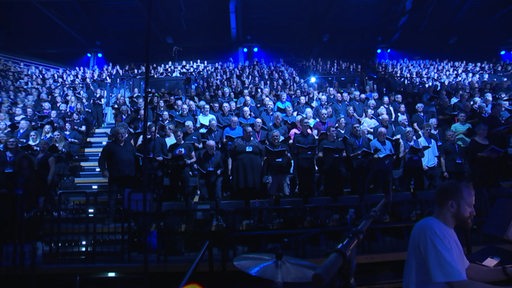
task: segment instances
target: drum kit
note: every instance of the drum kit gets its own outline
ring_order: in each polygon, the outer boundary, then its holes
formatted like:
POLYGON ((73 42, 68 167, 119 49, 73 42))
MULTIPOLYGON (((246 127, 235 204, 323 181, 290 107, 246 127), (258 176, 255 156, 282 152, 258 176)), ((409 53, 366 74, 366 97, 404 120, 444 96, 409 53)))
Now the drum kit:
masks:
POLYGON ((317 270, 318 265, 314 263, 293 257, 285 256, 280 252, 274 253, 259 253, 245 254, 235 257, 233 261, 234 266, 244 272, 256 277, 272 281, 280 287, 286 283, 308 283, 312 281, 313 274, 317 270))
POLYGON ((233 259, 233 265, 240 270, 253 276, 273 281, 278 287, 282 287, 286 283, 306 283, 306 285, 317 287, 324 287, 340 276, 346 279, 338 279, 345 285, 353 283, 355 262, 354 250, 370 225, 381 213, 386 202, 383 198, 378 205, 358 224, 336 248, 320 265, 307 261, 292 257, 284 256, 281 247, 273 253, 265 253, 245 254, 238 256, 233 259))

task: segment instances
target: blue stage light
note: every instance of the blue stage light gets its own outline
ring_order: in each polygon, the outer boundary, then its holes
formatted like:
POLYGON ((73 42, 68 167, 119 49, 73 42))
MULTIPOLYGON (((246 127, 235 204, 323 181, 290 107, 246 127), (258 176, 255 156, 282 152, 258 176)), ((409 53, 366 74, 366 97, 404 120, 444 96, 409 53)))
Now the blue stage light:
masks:
POLYGON ((390 53, 391 51, 391 49, 387 49, 387 53, 390 53))
POLYGON ((103 54, 102 53, 98 53, 97 55, 99 58, 103 57, 103 54))
POLYGON ((254 53, 258 52, 259 48, 258 50, 258 47, 254 47, 253 50, 253 52, 256 52, 254 53))
POLYGON ((92 54, 91 53, 87 53, 87 57, 92 57, 92 54))
POLYGON ((310 81, 308 82, 312 83, 315 83, 317 79, 315 78, 317 77, 312 76, 311 78, 310 76, 310 81))
POLYGON ((248 52, 248 49, 247 48, 243 48, 243 52, 246 53, 248 52))
POLYGON ((500 52, 500 55, 504 55, 506 52, 507 51, 503 50, 500 52))
POLYGON ((377 53, 379 54, 383 51, 381 49, 377 49, 377 53))

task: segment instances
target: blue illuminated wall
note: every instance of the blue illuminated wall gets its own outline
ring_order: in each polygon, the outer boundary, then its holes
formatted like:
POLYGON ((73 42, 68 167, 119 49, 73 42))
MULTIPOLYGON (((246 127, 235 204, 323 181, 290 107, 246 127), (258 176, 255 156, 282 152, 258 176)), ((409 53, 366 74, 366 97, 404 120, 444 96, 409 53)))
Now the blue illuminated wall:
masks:
POLYGON ((501 50, 500 53, 500 57, 503 62, 511 62, 512 60, 512 50, 501 50))

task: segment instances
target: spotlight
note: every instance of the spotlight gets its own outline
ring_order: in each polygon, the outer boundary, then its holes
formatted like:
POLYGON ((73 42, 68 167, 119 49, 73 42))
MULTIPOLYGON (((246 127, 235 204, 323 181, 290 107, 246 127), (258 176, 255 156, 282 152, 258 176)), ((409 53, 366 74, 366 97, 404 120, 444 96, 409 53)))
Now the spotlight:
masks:
POLYGON ((197 283, 191 283, 186 285, 185 284, 184 288, 203 288, 203 286, 201 284, 197 283))
POLYGON ((243 48, 243 52, 246 53, 248 52, 248 49, 247 48, 243 48))
POLYGON ((96 55, 100 58, 104 57, 102 56, 104 55, 100 52, 96 55))
POLYGON ((391 51, 391 49, 387 49, 387 53, 390 53, 391 51))
POLYGON ((258 50, 258 47, 254 47, 253 50, 253 52, 256 52, 254 53, 258 52, 259 48, 258 50))
POLYGON ((92 54, 88 52, 86 55, 88 56, 86 57, 90 57, 88 58, 92 57, 92 54))
POLYGON ((310 81, 308 82, 312 83, 315 83, 317 79, 315 78, 317 77, 312 76, 311 78, 310 76, 310 81))
POLYGON ((503 50, 500 52, 500 55, 504 55, 506 52, 507 51, 503 50))
POLYGON ((381 49, 377 49, 377 53, 379 54, 383 51, 381 49))

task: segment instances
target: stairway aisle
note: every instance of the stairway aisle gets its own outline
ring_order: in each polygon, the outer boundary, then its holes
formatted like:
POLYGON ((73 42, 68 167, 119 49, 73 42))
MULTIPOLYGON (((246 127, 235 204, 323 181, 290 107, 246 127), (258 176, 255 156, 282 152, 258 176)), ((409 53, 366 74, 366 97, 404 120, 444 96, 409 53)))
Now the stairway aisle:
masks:
POLYGON ((79 157, 81 170, 75 179, 75 185, 74 190, 91 192, 106 191, 108 188, 108 179, 103 177, 98 166, 98 160, 102 149, 107 142, 110 130, 115 124, 107 124, 105 127, 99 128, 94 131, 93 135, 87 138, 86 146, 82 150, 81 154, 79 157))
POLYGON ((52 213, 43 217, 41 234, 42 254, 43 263, 51 264, 66 261, 73 263, 95 263, 99 261, 105 262, 112 261, 126 261, 127 253, 131 235, 133 230, 128 220, 123 218, 109 219, 108 190, 108 180, 102 176, 97 163, 102 149, 107 142, 110 129, 115 125, 111 124, 95 130, 93 134, 88 138, 85 146, 76 161, 80 166, 80 170, 74 172, 74 185, 58 191, 57 210, 52 213))

